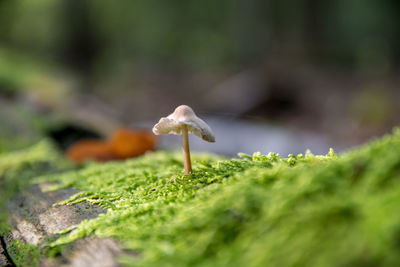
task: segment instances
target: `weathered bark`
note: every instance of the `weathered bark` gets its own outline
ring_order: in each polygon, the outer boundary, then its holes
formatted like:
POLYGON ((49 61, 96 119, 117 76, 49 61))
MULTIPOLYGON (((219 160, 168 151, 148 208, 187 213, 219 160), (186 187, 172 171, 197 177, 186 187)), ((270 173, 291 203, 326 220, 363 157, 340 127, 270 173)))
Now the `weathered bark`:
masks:
MULTIPOLYGON (((34 186, 28 191, 19 194, 8 203, 9 217, 12 230, 10 235, 5 240, 6 245, 9 245, 12 240, 19 240, 23 242, 35 245, 40 245, 44 238, 55 237, 59 231, 75 226, 85 219, 91 219, 96 217, 100 214, 107 211, 101 207, 85 203, 81 203, 73 205, 58 206, 54 207, 53 204, 66 199, 78 191, 73 188, 64 189, 53 192, 43 192, 43 189, 49 185, 43 184, 38 186, 34 186)), ((41 266, 101 266, 119 266, 115 258, 121 251, 119 246, 113 239, 102 239, 94 237, 92 238, 85 238, 77 241, 68 246, 61 255, 53 259, 40 259, 41 266)))

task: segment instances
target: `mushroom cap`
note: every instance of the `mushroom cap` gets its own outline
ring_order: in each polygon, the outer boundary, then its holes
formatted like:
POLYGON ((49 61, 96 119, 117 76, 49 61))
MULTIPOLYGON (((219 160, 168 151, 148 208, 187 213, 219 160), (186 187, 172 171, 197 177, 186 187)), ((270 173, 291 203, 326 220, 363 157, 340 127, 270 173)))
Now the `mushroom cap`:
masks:
POLYGON ((193 110, 189 106, 185 105, 181 105, 176 108, 174 112, 167 117, 161 118, 157 124, 153 128, 153 133, 157 135, 164 134, 174 134, 181 135, 182 133, 183 126, 187 127, 189 133, 192 133, 206 141, 211 142, 215 142, 215 138, 213 134, 211 129, 204 121, 197 117, 193 110))

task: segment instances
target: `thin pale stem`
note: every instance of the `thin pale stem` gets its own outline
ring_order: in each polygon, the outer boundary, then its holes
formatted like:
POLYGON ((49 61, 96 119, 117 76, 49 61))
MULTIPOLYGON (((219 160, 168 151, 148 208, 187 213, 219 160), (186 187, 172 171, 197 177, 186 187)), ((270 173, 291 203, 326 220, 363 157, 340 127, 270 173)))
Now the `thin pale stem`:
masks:
POLYGON ((182 149, 184 157, 184 166, 185 174, 189 174, 192 173, 191 159, 190 157, 189 142, 188 131, 187 126, 184 126, 182 130, 182 149))

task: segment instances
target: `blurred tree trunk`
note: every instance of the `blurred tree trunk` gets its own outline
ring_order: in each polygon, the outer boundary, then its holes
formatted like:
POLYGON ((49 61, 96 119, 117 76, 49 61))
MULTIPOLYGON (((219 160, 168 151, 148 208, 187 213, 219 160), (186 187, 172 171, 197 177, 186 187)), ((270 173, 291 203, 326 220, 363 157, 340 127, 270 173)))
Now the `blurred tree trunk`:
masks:
POLYGON ((60 54, 62 60, 73 69, 77 71, 82 82, 81 89, 85 91, 92 91, 93 72, 99 53, 101 45, 101 41, 97 37, 95 33, 95 26, 90 16, 90 2, 86 0, 64 0, 61 5, 62 13, 62 29, 64 32, 63 36, 64 40, 62 43, 60 54))

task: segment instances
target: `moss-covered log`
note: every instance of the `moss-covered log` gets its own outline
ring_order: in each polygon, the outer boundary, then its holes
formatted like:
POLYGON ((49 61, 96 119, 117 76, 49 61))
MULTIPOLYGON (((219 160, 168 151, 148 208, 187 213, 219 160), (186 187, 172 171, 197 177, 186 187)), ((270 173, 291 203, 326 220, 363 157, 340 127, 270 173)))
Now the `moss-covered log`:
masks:
MULTIPOLYGON (((353 151, 340 156, 331 151, 326 156, 315 156, 310 153, 284 158, 272 153, 268 155, 242 155, 236 159, 226 159, 211 155, 194 155, 193 175, 183 175, 181 154, 158 152, 125 162, 91 163, 79 170, 63 170, 39 177, 43 172, 31 174, 27 180, 37 185, 33 190, 43 189, 45 184, 52 184, 33 195, 60 195, 52 200, 58 204, 49 207, 47 212, 57 214, 61 210, 66 210, 79 217, 85 207, 90 207, 91 216, 82 213, 90 219, 60 226, 33 246, 27 239, 17 245, 28 248, 32 256, 32 264, 59 264, 61 259, 73 265, 83 261, 74 260, 74 250, 93 239, 98 241, 87 247, 106 242, 104 246, 97 247, 95 251, 109 251, 108 258, 117 257, 118 262, 127 266, 192 266, 199 265, 222 266, 376 266, 397 266, 400 262, 400 214, 398 210, 400 203, 400 132, 396 131, 393 135, 382 138, 353 151)), ((11 208, 8 220, 20 213, 17 208, 11 208)), ((8 233, 15 231, 15 221, 11 220, 11 228, 8 233)), ((14 258, 22 257, 20 252, 12 252, 14 258)))

